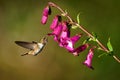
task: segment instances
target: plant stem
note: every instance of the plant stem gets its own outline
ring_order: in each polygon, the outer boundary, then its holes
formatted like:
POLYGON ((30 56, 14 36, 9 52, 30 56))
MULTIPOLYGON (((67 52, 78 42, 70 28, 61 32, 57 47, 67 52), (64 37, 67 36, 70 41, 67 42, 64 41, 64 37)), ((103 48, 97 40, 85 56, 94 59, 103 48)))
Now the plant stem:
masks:
MULTIPOLYGON (((90 37, 91 37, 93 40, 94 36, 84 28, 79 24, 73 21, 71 17, 70 17, 66 11, 65 11, 60 7, 52 2, 49 2, 48 4, 53 7, 57 8, 63 15, 64 13, 65 18, 66 16, 72 25, 73 24, 77 26, 90 37)), ((109 48, 106 48, 97 38, 96 41, 98 43, 102 50, 108 53, 111 52, 107 49, 109 48)), ((120 63, 120 59, 118 58, 114 55, 113 56, 113 57, 116 61, 120 63)))
MULTIPOLYGON (((89 36, 89 37, 94 38, 94 36, 81 26, 80 25, 76 23, 76 27, 77 26, 89 36)), ((109 51, 97 38, 96 41, 102 49, 108 53, 109 51)))

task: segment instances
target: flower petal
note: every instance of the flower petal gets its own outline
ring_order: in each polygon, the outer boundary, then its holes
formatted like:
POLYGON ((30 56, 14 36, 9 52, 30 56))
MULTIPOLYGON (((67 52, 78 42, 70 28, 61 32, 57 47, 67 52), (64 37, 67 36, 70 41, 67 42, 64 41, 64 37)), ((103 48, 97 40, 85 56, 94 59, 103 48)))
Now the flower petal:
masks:
POLYGON ((59 36, 62 31, 63 26, 62 25, 60 22, 57 27, 56 27, 52 33, 55 35, 59 36))
POLYGON ((68 29, 67 31, 63 31, 61 32, 60 39, 65 39, 70 37, 70 31, 68 29))
POLYGON ((74 45, 79 39, 80 39, 81 35, 82 34, 77 34, 69 39, 73 40, 72 41, 74 45))
POLYGON ((51 26, 50 24, 50 29, 53 30, 57 27, 59 21, 61 21, 61 16, 57 15, 56 15, 52 22, 51 26))
POLYGON ((68 23, 64 21, 65 22, 62 22, 63 27, 63 31, 70 30, 69 27, 68 23))
POLYGON ((72 54, 76 56, 77 55, 78 56, 80 52, 84 51, 87 47, 88 49, 89 44, 84 44, 78 47, 72 51, 70 51, 72 54))
POLYGON ((49 16, 44 16, 43 14, 41 22, 42 24, 46 24, 48 17, 49 16))
POLYGON ((74 49, 74 45, 80 38, 80 36, 76 35, 70 38, 68 37, 60 37, 60 44, 59 45, 67 49, 69 52, 74 53, 73 51, 76 49, 74 49))

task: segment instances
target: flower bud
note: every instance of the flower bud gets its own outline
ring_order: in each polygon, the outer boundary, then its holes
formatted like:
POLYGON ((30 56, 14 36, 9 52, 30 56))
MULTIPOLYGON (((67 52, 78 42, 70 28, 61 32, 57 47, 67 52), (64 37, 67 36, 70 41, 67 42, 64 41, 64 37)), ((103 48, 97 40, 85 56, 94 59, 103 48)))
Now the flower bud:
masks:
POLYGON ((46 24, 48 18, 48 14, 49 16, 51 14, 51 10, 50 6, 46 6, 43 11, 43 13, 41 21, 42 24, 46 24))

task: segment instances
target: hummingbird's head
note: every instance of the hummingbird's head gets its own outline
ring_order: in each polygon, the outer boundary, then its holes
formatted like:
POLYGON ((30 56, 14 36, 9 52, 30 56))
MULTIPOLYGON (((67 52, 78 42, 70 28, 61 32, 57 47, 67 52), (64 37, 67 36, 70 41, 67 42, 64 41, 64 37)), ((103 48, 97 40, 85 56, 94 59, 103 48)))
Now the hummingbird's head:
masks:
POLYGON ((48 37, 46 36, 44 36, 41 40, 40 42, 44 44, 46 44, 48 41, 48 37))

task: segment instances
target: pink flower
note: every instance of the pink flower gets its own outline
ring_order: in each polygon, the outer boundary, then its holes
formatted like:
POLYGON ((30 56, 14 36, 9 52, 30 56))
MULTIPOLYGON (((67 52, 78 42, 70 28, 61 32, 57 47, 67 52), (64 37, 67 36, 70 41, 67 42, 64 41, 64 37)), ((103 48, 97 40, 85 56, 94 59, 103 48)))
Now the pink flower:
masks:
POLYGON ((66 42, 69 38, 70 40, 70 29, 67 27, 69 27, 67 22, 62 22, 63 29, 62 30, 61 34, 59 38, 59 46, 64 47, 64 45, 65 45, 69 44, 66 42))
POLYGON ((42 24, 46 24, 48 18, 48 14, 49 16, 51 14, 51 10, 50 6, 46 6, 43 11, 43 13, 41 21, 42 24))
POLYGON ((92 69, 94 69, 92 66, 92 59, 94 54, 93 51, 95 49, 91 48, 89 51, 87 56, 86 59, 83 64, 92 69))
POLYGON ((57 27, 59 21, 61 21, 61 16, 57 15, 56 15, 52 22, 51 26, 50 24, 50 29, 53 30, 57 27))
POLYGON ((59 35, 61 34, 62 30, 63 27, 61 23, 59 23, 57 27, 53 30, 52 35, 60 36, 59 35))
POLYGON ((62 27, 62 23, 59 23, 56 28, 55 27, 52 33, 48 33, 49 36, 53 35, 54 36, 54 40, 58 42, 59 42, 59 37, 62 31, 63 25, 62 27))
POLYGON ((79 54, 80 53, 87 49, 89 45, 90 44, 84 44, 80 46, 71 51, 70 51, 74 56, 78 56, 79 54))

